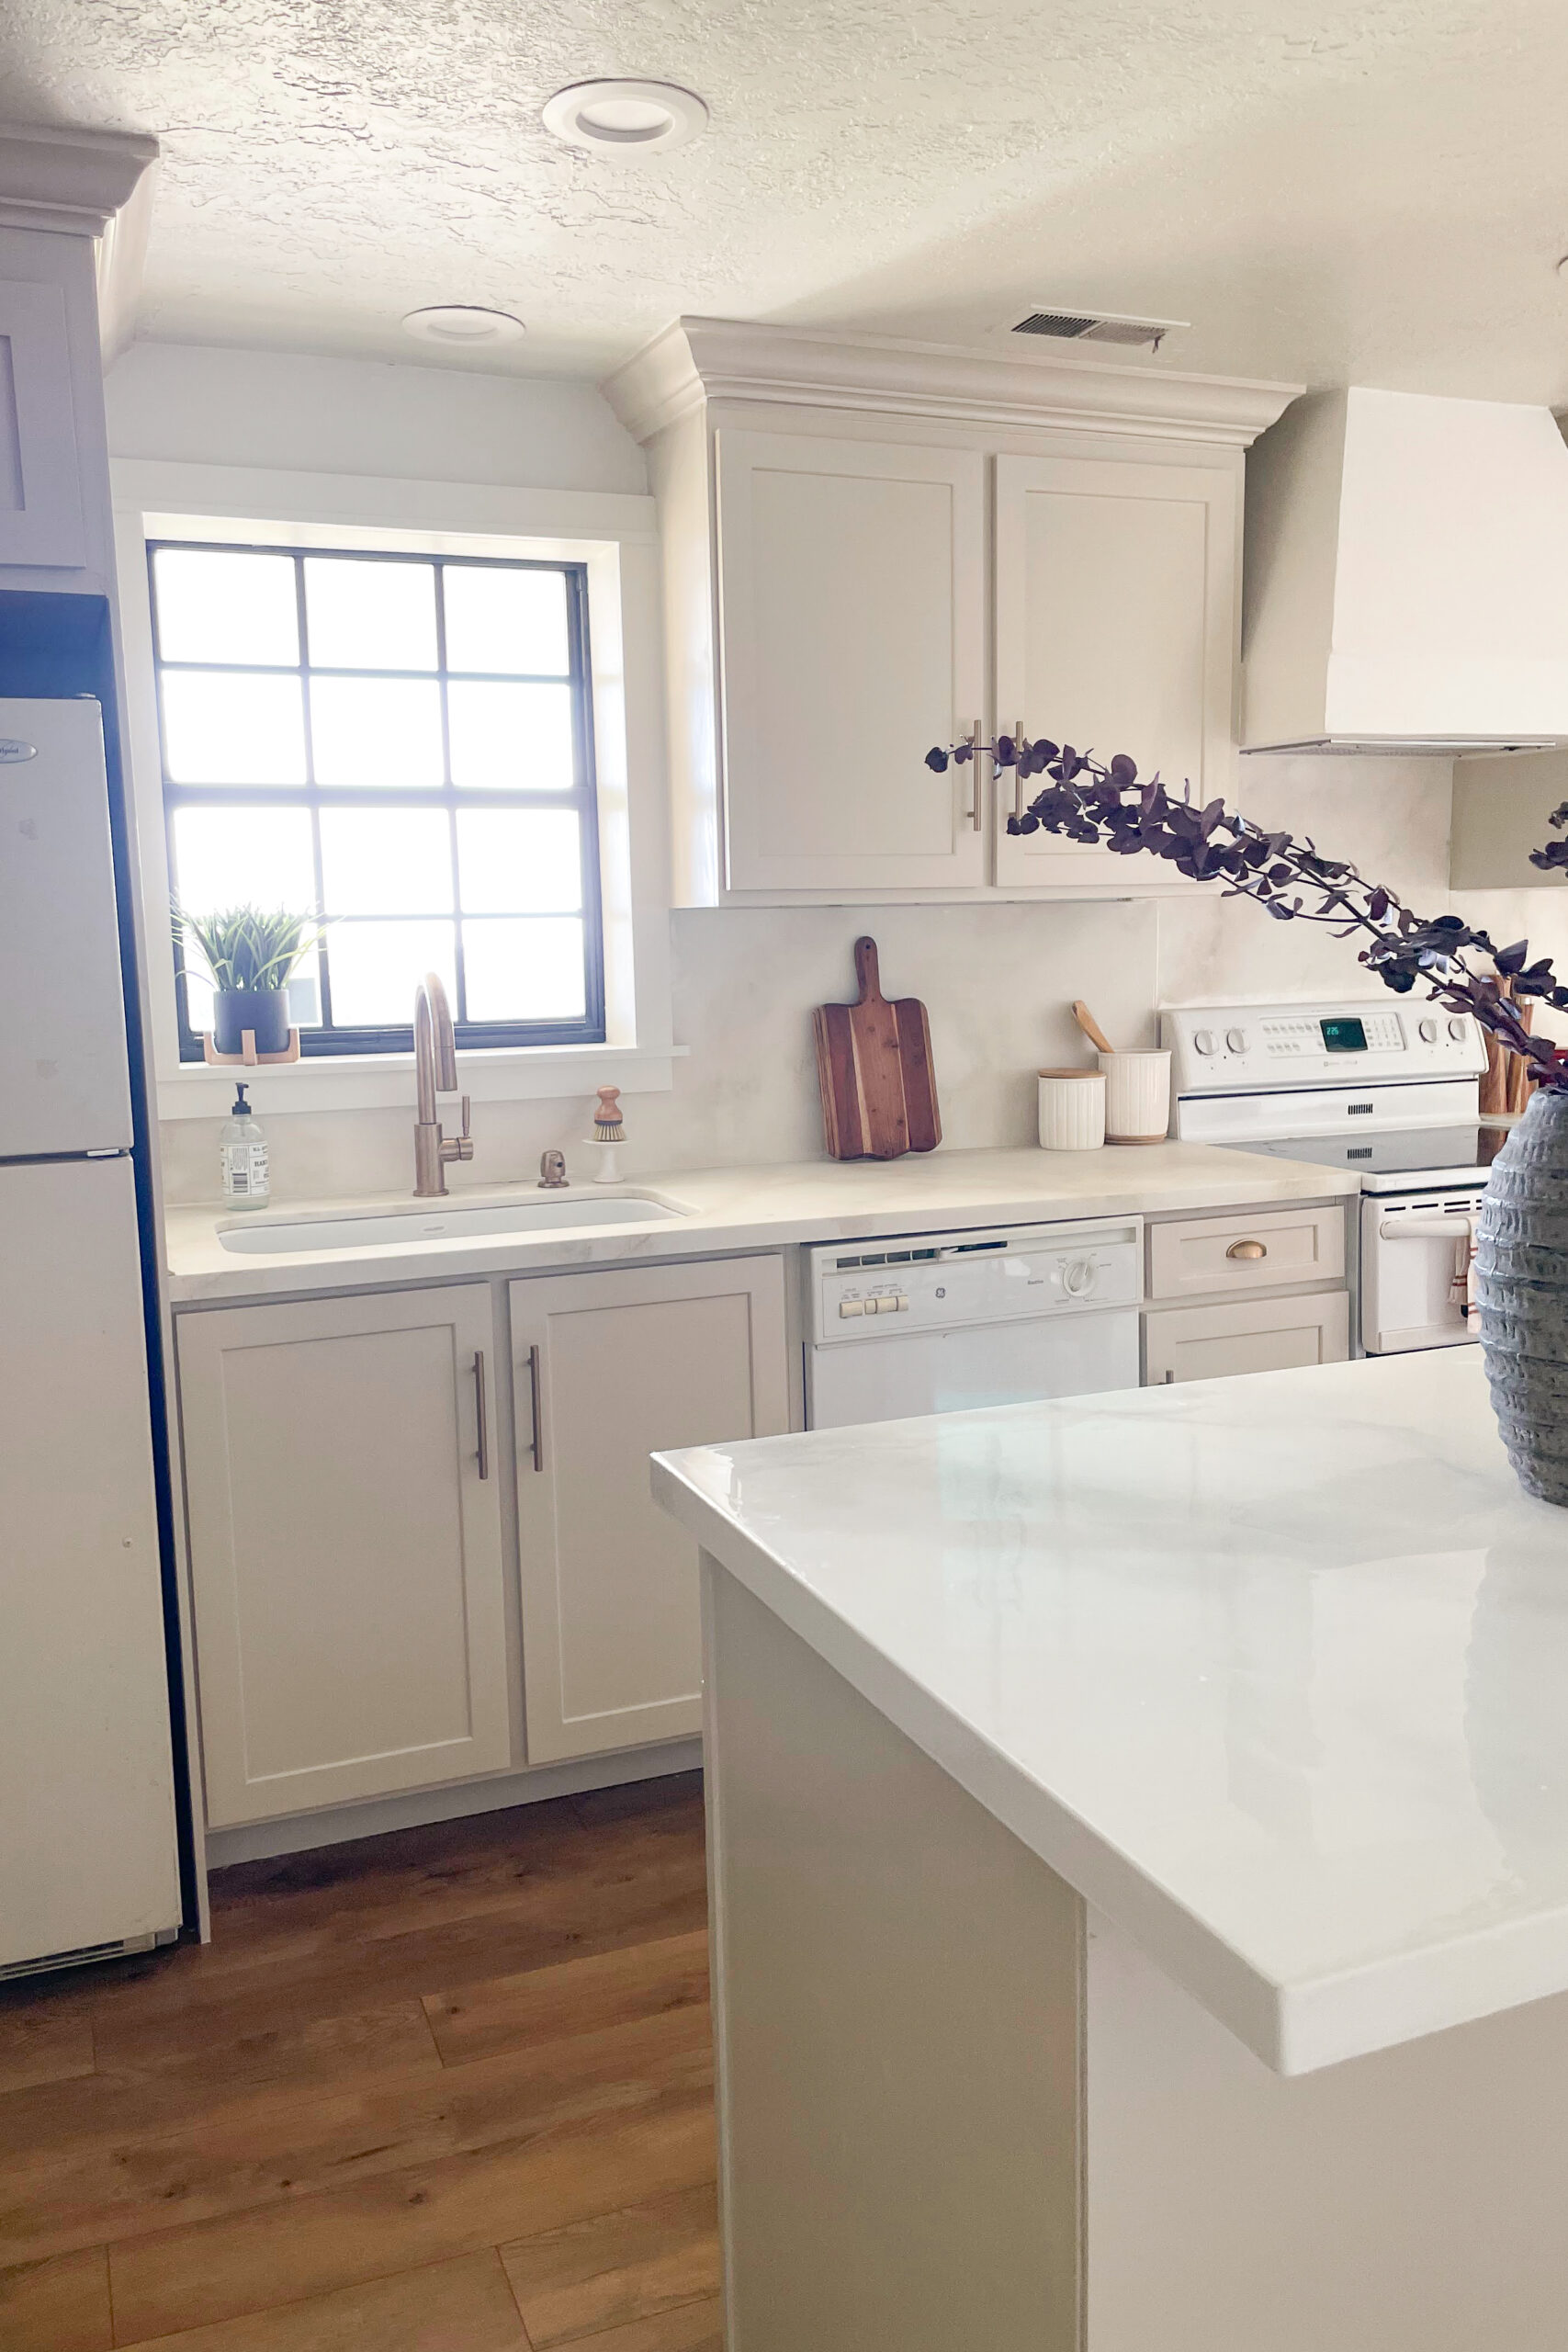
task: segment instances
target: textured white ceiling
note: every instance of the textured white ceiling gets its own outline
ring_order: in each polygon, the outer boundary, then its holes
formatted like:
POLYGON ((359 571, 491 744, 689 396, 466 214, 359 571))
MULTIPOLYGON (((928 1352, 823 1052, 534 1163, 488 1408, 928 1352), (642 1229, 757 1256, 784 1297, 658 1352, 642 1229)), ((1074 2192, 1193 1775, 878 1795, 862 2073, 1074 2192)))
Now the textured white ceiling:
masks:
POLYGON ((0 115, 152 131, 164 142, 140 331, 165 338, 434 360, 400 333, 401 312, 437 300, 499 304, 528 320, 527 342, 484 363, 502 372, 601 372, 681 311, 980 342, 1039 300, 1192 319, 1153 365, 1544 400, 1568 399, 1568 190, 1561 138, 1568 81, 1568 0, 1062 0, 1049 7, 1014 0, 9 0, 0 17, 0 115), (541 103, 559 85, 600 73, 676 79, 708 98, 713 126, 697 144, 629 166, 560 148, 539 125, 541 103))

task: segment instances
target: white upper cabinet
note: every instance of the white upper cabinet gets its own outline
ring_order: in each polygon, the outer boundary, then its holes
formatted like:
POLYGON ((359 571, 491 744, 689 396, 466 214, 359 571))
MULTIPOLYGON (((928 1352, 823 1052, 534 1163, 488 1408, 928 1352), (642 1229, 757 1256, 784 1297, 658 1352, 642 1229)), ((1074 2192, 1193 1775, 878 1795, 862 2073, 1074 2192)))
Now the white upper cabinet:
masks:
POLYGON ((156 141, 137 134, 0 123, 0 587, 107 594, 113 581, 112 528, 98 320, 101 303, 110 305, 123 320, 133 314, 141 238, 120 232, 119 218, 158 152, 156 141))
POLYGON ((976 888, 985 880, 985 833, 976 820, 974 767, 934 775, 924 764, 926 752, 972 729, 984 709, 984 468, 979 453, 874 440, 832 440, 722 428, 716 448, 728 886, 737 891, 976 888))
POLYGON ((78 446, 73 406, 73 363, 63 288, 56 285, 0 280, 0 567, 81 568, 86 560, 78 446))
MULTIPOLYGON (((1147 464, 1077 456, 998 456, 995 462, 995 718, 998 729, 1071 744, 1105 761, 1121 751, 1175 787, 1189 780, 1201 801, 1230 790, 1233 763, 1233 684, 1236 658, 1240 455, 1216 452, 1217 463, 1147 464)), ((1100 896, 1168 888, 1172 878, 1160 865, 1066 842, 1043 830, 1021 838, 1006 833, 1006 817, 1040 785, 1008 775, 999 782, 995 876, 1001 886, 1047 887, 1100 896)))
POLYGON ((1244 452, 1302 388, 1189 376, 1039 347, 979 352, 685 319, 607 380, 605 397, 648 452, 663 545, 675 904, 703 905, 939 897, 1129 896, 1172 887, 1149 863, 1004 831, 1014 787, 968 765, 934 777, 923 763, 932 744, 959 741, 976 720, 1132 756, 1211 797, 1230 784, 1244 452))

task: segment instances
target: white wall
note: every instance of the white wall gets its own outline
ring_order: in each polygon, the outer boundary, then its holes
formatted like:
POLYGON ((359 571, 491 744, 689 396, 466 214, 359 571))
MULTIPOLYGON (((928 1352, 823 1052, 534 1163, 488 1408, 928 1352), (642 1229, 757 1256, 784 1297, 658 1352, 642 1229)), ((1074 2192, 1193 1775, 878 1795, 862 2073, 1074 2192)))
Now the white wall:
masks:
POLYGON ((113 365, 106 382, 111 454, 299 470, 539 488, 644 492, 648 487, 643 455, 591 383, 493 377, 438 368, 137 342, 113 365))
MULTIPOLYGON (((919 995, 928 1005, 947 1147, 1021 1144, 1032 1140, 1035 1069, 1086 1057, 1067 1006, 1084 996, 1118 1044, 1152 1043, 1160 1001, 1337 991, 1353 999, 1376 992, 1350 946, 1305 923, 1278 924, 1250 904, 1196 893, 1152 903, 721 910, 672 916, 675 1036, 689 1048, 671 1093, 629 1099, 627 1165, 632 1171, 813 1158, 822 1150, 809 1011, 817 1001, 853 995, 852 941, 864 929, 878 938, 886 991, 919 995)), ((1303 831, 1434 911, 1445 905, 1450 770, 1441 760, 1256 760, 1244 763, 1241 797, 1251 814, 1303 831)), ((268 1117, 277 1194, 294 1199, 357 1189, 404 1188, 412 1180, 411 1111, 268 1117)), ((581 1101, 481 1105, 475 1113, 476 1160, 449 1180, 482 1186, 534 1174, 541 1149, 559 1146, 581 1167, 591 1105, 581 1101)), ((209 1199, 216 1194, 217 1125, 182 1121, 164 1130, 170 1197, 209 1199)))
MULTIPOLYGON (((1276 923, 1253 906, 1196 892, 1154 903, 728 910, 672 916, 675 1036, 689 1048, 671 1093, 628 1101, 628 1166, 640 1170, 813 1157, 822 1148, 809 1017, 816 1001, 852 994, 852 941, 863 929, 878 937, 886 989, 921 996, 929 1006, 947 1145, 959 1148, 1031 1140, 1035 1068, 1081 1057, 1067 1003, 1085 996, 1118 1043, 1151 1042, 1161 1001, 1374 991, 1350 944, 1304 923, 1276 923)), ((139 343, 107 379, 111 448, 118 455, 576 489, 643 490, 643 458, 591 385, 139 343)), ((1445 907, 1451 772, 1439 759, 1262 759, 1242 762, 1239 797, 1250 814, 1313 838, 1434 913, 1445 907)), ((410 1110, 269 1115, 276 1193, 287 1199, 411 1182, 410 1110)), ((474 1162, 453 1176, 479 1186, 533 1173, 540 1150, 558 1146, 581 1159, 591 1104, 576 1100, 479 1106, 474 1162)), ((169 1195, 189 1201, 216 1195, 217 1122, 176 1121, 163 1130, 169 1195)), ((1521 892, 1453 902, 1511 938, 1533 926, 1568 938, 1568 894, 1521 892)))

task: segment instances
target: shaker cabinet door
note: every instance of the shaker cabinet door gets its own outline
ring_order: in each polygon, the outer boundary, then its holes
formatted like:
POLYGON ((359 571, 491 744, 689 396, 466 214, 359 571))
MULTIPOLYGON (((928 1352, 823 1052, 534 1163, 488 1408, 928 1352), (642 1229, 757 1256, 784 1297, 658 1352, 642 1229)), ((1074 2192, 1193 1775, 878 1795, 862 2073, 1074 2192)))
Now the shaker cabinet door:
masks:
POLYGON ((0 280, 0 567, 79 569, 86 563, 70 341, 63 289, 56 284, 0 280))
POLYGON ((701 1728, 701 1647, 696 1544, 651 1498, 649 1458, 653 1452, 783 1431, 789 1424, 782 1261, 761 1257, 694 1265, 523 1279, 511 1284, 527 1748, 529 1765, 693 1734, 701 1728))
POLYGON ((717 516, 728 887, 734 891, 822 891, 982 886, 985 876, 983 789, 971 765, 935 775, 923 763, 931 747, 953 741, 983 717, 984 459, 980 451, 756 433, 722 426, 717 433, 717 516))
MULTIPOLYGON (((1236 652, 1240 454, 1219 453, 1212 463, 1147 464, 1081 457, 998 457, 995 485, 996 726, 1091 751, 1102 762, 1121 751, 1178 789, 1188 779, 1201 802, 1229 790, 1233 757, 1233 695, 1236 652)), ((1010 771, 998 778, 996 879, 1002 887, 1122 896, 1194 888, 1151 860, 1067 842, 1045 831, 1010 837, 1004 825, 1019 797, 1010 771)))
POLYGON ((182 1315, 178 1347, 206 1792, 209 1822, 223 1826, 502 1770, 512 1762, 491 1291, 476 1285, 182 1315))

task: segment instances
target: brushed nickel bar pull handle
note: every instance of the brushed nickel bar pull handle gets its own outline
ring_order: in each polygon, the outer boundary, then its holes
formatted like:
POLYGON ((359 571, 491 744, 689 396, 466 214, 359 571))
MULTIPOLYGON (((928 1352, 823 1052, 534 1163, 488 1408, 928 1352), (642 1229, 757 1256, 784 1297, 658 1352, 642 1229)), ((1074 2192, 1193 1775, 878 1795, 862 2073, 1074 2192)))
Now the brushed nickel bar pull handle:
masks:
POLYGON ((476 1350, 474 1361, 478 1440, 477 1451, 479 1477, 482 1481, 488 1479, 490 1473, 486 1366, 484 1351, 476 1350))
POLYGON ((1023 722, 1015 722, 1014 734, 1015 765, 1014 770, 1015 780, 1014 818, 1021 819, 1023 812, 1023 753, 1025 747, 1023 722))
POLYGON ((983 798, 980 764, 983 736, 982 721, 977 719, 974 722, 969 740, 972 747, 973 797, 969 813, 974 831, 981 831, 983 823, 983 798))
POLYGON ((536 1473, 542 1473, 544 1467, 542 1454, 542 1424, 540 1382, 540 1352, 537 1344, 530 1345, 528 1352, 531 1408, 531 1452, 533 1467, 536 1473))
POLYGON ((1227 1249, 1225 1254, 1229 1261, 1259 1261, 1267 1256, 1267 1247, 1263 1242, 1254 1239, 1242 1239, 1232 1243, 1227 1249))

